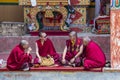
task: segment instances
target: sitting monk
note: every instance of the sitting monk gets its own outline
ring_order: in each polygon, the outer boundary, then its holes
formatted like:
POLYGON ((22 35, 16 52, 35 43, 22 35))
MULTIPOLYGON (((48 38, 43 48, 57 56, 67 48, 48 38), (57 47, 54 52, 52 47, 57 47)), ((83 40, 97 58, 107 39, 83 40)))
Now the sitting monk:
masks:
POLYGON ((81 58, 80 55, 82 54, 83 50, 82 39, 80 39, 77 37, 77 33, 74 31, 70 32, 69 35, 70 39, 66 41, 66 45, 63 53, 62 60, 62 64, 75 67, 76 66, 80 66, 81 62, 81 58))
POLYGON ((39 35, 40 39, 39 37, 39 41, 38 39, 35 44, 36 44, 36 57, 34 61, 35 64, 41 64, 41 66, 46 66, 50 66, 54 65, 55 66, 56 64, 56 67, 59 63, 59 56, 56 52, 54 47, 53 44, 49 38, 47 38, 47 34, 44 32, 40 32, 39 35), (46 62, 46 64, 42 64, 45 63, 45 59, 48 59, 48 57, 50 61, 55 60, 54 61, 54 62, 51 63, 51 62, 50 63, 48 62, 48 65, 47 64, 46 62))
POLYGON ((7 60, 7 68, 10 70, 29 70, 30 66, 29 64, 31 63, 32 57, 30 54, 31 49, 32 50, 29 46, 29 43, 25 40, 21 40, 20 44, 15 47, 11 52, 7 60))
POLYGON ((100 68, 105 66, 106 60, 104 53, 98 45, 88 37, 84 37, 86 38, 83 38, 84 51, 83 52, 83 65, 85 69, 96 68, 100 68))

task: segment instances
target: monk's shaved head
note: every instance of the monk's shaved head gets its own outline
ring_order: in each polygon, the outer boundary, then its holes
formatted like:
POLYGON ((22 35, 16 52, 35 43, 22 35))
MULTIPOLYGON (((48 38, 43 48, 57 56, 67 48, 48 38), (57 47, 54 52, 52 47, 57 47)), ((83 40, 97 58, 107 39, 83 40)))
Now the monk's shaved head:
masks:
POLYGON ((41 37, 46 37, 48 35, 44 32, 40 32, 39 35, 41 37))
POLYGON ((27 40, 21 40, 20 44, 23 45, 28 45, 29 44, 27 40))
POLYGON ((21 40, 20 45, 25 49, 27 49, 29 46, 29 44, 27 40, 21 40))
POLYGON ((83 38, 83 45, 85 45, 85 46, 92 40, 87 36, 83 38))
POLYGON ((77 32, 73 31, 72 30, 69 34, 70 40, 72 41, 76 41, 77 36, 77 32))
POLYGON ((92 40, 87 36, 83 38, 83 40, 88 42, 92 40))
POLYGON ((41 41, 46 41, 47 37, 47 34, 44 32, 40 32, 39 35, 41 41))
POLYGON ((69 34, 69 36, 77 36, 77 32, 73 31, 72 30, 69 34))

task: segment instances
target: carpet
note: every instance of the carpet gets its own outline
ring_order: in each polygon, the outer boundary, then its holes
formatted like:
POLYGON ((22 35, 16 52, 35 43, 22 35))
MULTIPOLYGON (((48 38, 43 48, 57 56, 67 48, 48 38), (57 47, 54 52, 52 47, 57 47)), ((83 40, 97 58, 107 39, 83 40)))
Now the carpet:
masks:
MULTIPOLYGON (((85 70, 84 67, 66 67, 62 66, 59 66, 55 67, 43 67, 35 68, 33 67, 29 70, 32 71, 57 71, 70 72, 103 72, 103 68, 93 68, 89 70, 85 70)), ((0 68, 0 72, 7 71, 9 71, 6 67, 4 68, 0 68)))

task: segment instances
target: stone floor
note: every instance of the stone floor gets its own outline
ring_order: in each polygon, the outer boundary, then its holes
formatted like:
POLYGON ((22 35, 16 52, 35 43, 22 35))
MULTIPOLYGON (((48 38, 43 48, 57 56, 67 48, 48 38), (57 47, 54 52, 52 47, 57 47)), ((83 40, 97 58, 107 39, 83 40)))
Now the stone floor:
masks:
POLYGON ((101 72, 51 72, 45 71, 47 72, 1 72, 0 75, 0 80, 120 80, 120 73, 118 72, 103 72, 105 73, 101 72))

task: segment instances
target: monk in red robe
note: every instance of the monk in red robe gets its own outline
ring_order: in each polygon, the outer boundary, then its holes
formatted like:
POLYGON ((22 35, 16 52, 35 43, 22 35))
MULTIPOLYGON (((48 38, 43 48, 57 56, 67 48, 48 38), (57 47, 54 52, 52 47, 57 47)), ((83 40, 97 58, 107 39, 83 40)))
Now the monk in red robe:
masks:
POLYGON ((83 59, 83 65, 85 69, 96 68, 100 68, 105 66, 106 61, 105 54, 104 53, 98 45, 88 37, 85 37, 83 40, 84 47, 85 45, 83 56, 84 54, 83 59))
POLYGON ((22 40, 19 45, 16 46, 11 52, 7 60, 7 68, 10 70, 29 70, 30 66, 29 68, 29 63, 31 63, 32 57, 30 54, 31 49, 28 45, 28 42, 26 40, 22 40))
POLYGON ((70 39, 66 41, 66 45, 63 53, 62 60, 62 64, 70 66, 75 66, 73 67, 77 66, 80 66, 81 62, 81 58, 80 55, 82 54, 83 50, 82 39, 80 39, 77 37, 77 33, 74 31, 70 32, 69 35, 70 39))
POLYGON ((36 56, 37 56, 34 61, 34 63, 39 63, 40 65, 41 61, 41 57, 47 57, 45 58, 49 57, 53 58, 55 63, 54 65, 58 65, 59 63, 59 55, 57 54, 52 42, 51 41, 48 37, 47 39, 47 34, 43 32, 40 32, 39 35, 40 39, 36 41, 35 45, 36 43, 36 56))

